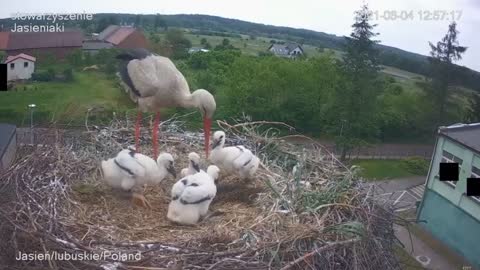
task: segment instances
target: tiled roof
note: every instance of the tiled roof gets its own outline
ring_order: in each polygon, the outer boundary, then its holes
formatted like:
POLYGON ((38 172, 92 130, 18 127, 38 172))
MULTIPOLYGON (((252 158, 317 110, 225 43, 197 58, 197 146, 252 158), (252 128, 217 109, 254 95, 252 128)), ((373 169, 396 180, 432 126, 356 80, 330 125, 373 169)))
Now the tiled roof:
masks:
POLYGON ((109 36, 106 40, 107 41, 113 44, 117 45, 120 43, 132 33, 135 31, 135 28, 131 27, 120 27, 120 28, 116 30, 113 34, 109 36))
POLYGON ((26 49, 35 48, 45 48, 68 47, 81 47, 83 39, 83 33, 79 31, 69 31, 67 32, 32 32, 24 33, 10 32, 9 35, 8 44, 6 50, 26 49))
POLYGON ((289 52, 285 45, 277 44, 272 44, 269 48, 269 50, 273 52, 278 55, 288 55, 289 52))
POLYGON ((290 44, 273 44, 267 49, 278 55, 282 55, 288 56, 292 51, 298 47, 303 51, 303 50, 300 45, 292 43, 288 43, 290 44))
POLYGON ((101 32, 99 33, 97 38, 100 40, 104 40, 119 28, 121 26, 115 25, 110 25, 101 32))
POLYGON ((132 33, 136 30, 134 27, 128 26, 124 26, 110 25, 98 35, 97 39, 106 41, 111 43, 115 45, 117 45, 120 43, 132 33))
POLYGON ((287 43, 285 47, 290 51, 292 51, 298 47, 303 51, 303 48, 298 44, 293 43, 289 43, 288 45, 287 43))
POLYGON ((28 60, 34 62, 36 61, 36 58, 32 56, 22 53, 14 56, 8 56, 5 62, 6 63, 8 63, 17 59, 20 58, 28 60))

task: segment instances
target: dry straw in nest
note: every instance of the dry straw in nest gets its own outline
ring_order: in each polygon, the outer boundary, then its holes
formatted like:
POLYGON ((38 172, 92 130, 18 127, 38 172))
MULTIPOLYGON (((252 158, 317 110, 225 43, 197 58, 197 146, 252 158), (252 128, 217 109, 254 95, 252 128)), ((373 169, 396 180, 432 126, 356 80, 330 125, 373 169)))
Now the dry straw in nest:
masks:
MULTIPOLYGON (((170 269, 400 269, 393 251, 395 240, 393 229, 394 218, 392 212, 385 209, 367 196, 367 191, 359 185, 355 175, 318 144, 313 143, 305 147, 294 146, 278 136, 279 131, 291 128, 282 123, 250 122, 230 124, 219 120, 218 125, 227 132, 229 139, 226 144, 243 144, 253 150, 262 160, 262 165, 254 180, 245 181, 223 174, 219 180, 217 196, 212 204, 210 217, 195 226, 179 226, 166 220, 170 189, 175 179, 164 180, 160 186, 145 189, 146 197, 154 207, 150 210, 137 208, 102 183, 99 162, 114 155, 121 149, 133 143, 132 122, 127 119, 123 121, 115 119, 109 127, 87 127, 87 131, 56 132, 55 143, 40 147, 24 146, 19 149, 17 161, 2 177, 1 187, 0 264, 13 269, 170 269), (140 254, 140 261, 111 257, 98 260, 53 260, 15 261, 19 251, 26 253, 39 253, 98 254, 105 253, 140 254), (312 187, 305 187, 304 182, 310 182, 312 187)), ((174 118, 161 124, 161 150, 172 153, 176 159, 177 170, 187 166, 187 154, 191 151, 202 152, 201 136, 183 131, 180 118, 174 118)), ((144 151, 149 154, 150 136, 146 127, 141 136, 144 151)))

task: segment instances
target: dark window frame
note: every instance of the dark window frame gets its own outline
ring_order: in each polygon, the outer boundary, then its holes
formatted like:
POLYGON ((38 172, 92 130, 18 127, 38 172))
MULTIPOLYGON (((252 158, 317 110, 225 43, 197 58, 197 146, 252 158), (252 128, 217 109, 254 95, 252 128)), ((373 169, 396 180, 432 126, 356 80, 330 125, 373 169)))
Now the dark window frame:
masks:
MULTIPOLYGON (((460 167, 463 163, 463 160, 460 158, 449 152, 445 150, 442 150, 442 153, 441 162, 452 163, 458 163, 460 167)), ((446 181, 445 183, 454 188, 456 187, 457 181, 446 181)))

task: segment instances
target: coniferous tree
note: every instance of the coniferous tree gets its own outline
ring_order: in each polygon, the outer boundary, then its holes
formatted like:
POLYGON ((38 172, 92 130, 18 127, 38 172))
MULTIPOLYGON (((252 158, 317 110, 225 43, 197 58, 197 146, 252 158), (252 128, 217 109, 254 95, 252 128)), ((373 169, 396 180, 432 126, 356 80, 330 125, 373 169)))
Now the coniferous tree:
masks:
POLYGON ((135 17, 135 19, 134 26, 138 28, 141 27, 142 23, 143 23, 141 15, 137 14, 135 17))
POLYGON ((343 58, 343 70, 347 79, 344 84, 336 91, 336 100, 332 109, 332 120, 333 120, 331 132, 336 136, 336 142, 341 151, 341 159, 345 160, 347 153, 355 147, 365 143, 367 140, 376 136, 378 129, 376 124, 377 120, 376 102, 376 98, 380 88, 378 77, 379 66, 378 61, 378 52, 374 46, 379 42, 373 39, 377 34, 373 30, 376 25, 370 23, 371 15, 367 5, 363 5, 361 9, 355 12, 355 22, 352 26, 353 30, 350 37, 346 37, 346 43, 345 54, 343 58))
POLYGON ((165 21, 160 14, 156 14, 154 18, 154 28, 156 32, 158 29, 159 28, 163 28, 165 31, 167 26, 165 21))
POLYGON ((462 58, 462 54, 467 50, 467 47, 460 46, 457 38, 459 33, 456 29, 456 23, 452 22, 449 26, 447 34, 436 44, 429 43, 431 50, 429 59, 430 67, 430 75, 431 77, 427 86, 425 89, 430 99, 433 103, 436 113, 434 117, 434 130, 440 125, 444 124, 449 120, 446 116, 447 109, 450 104, 449 96, 451 95, 451 88, 453 82, 457 81, 457 70, 455 67, 454 62, 459 60, 462 58))

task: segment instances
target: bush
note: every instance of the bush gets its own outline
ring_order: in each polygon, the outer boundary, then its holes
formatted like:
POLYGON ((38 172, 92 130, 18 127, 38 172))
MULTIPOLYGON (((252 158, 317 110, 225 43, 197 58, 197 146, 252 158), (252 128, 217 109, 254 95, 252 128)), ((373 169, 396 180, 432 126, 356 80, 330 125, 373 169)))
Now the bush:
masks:
POLYGON ((52 68, 48 68, 47 71, 47 73, 51 80, 53 80, 55 77, 55 70, 52 68))
POLYGON ((83 65, 83 54, 82 50, 78 49, 76 49, 66 56, 67 62, 71 65, 75 67, 79 67, 83 65))
POLYGON ((83 60, 85 65, 88 66, 92 65, 93 64, 93 60, 91 54, 89 52, 85 52, 84 55, 83 60))
POLYGON ((51 81, 54 79, 55 75, 53 69, 49 69, 48 71, 40 72, 35 72, 33 73, 31 78, 35 81, 41 81, 45 82, 47 81, 51 81))
POLYGON ((402 166, 409 172, 418 175, 427 175, 429 168, 429 161, 421 157, 410 157, 403 160, 402 161, 402 166))
POLYGON ((66 81, 70 82, 74 80, 73 73, 73 69, 71 68, 66 68, 63 72, 64 77, 65 81, 66 81))
POLYGON ((116 70, 117 70, 115 61, 113 60, 109 60, 105 65, 104 69, 105 73, 107 73, 109 75, 115 74, 116 70))

